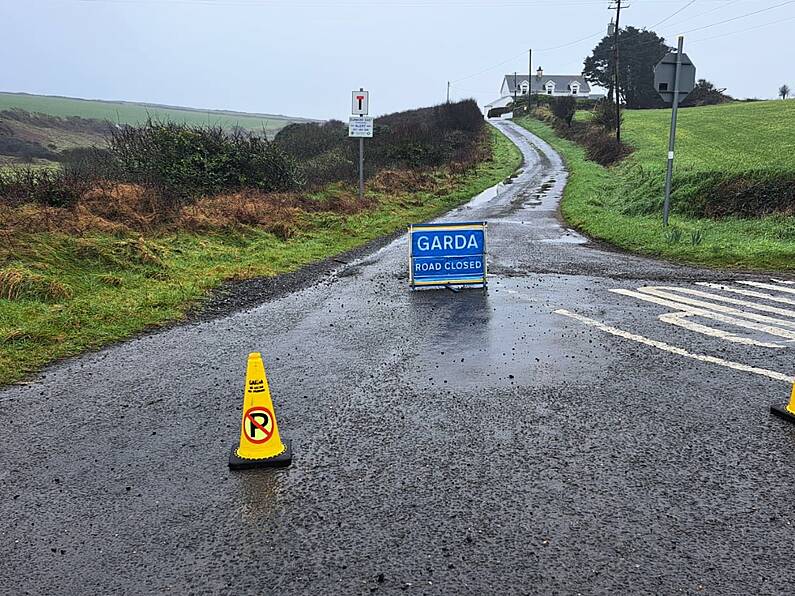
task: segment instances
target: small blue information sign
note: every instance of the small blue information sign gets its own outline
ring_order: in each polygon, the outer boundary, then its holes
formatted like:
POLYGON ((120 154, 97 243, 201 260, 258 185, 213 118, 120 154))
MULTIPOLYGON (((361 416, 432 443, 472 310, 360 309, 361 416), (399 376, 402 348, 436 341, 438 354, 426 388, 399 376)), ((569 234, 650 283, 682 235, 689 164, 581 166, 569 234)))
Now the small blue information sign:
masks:
POLYGON ((409 226, 409 260, 410 270, 409 279, 411 287, 424 286, 455 285, 486 285, 487 266, 486 261, 486 222, 471 222, 467 223, 432 224, 413 224, 409 226))

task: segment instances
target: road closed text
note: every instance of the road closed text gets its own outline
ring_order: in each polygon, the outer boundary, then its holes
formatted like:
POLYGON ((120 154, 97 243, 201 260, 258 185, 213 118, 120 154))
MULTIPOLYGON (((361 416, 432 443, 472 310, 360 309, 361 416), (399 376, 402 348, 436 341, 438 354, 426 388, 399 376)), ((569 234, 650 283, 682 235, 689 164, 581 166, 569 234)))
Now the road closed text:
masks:
POLYGON ((414 259, 413 268, 415 275, 420 276, 423 274, 444 273, 456 273, 468 275, 483 273, 483 261, 482 257, 464 257, 462 258, 442 258, 414 259))

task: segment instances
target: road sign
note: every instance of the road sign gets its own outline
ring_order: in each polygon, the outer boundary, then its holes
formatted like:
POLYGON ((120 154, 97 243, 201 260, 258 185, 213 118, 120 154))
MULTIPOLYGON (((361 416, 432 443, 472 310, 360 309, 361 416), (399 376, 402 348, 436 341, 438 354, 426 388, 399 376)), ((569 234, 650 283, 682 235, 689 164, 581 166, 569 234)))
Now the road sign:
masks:
POLYGON ((349 137, 356 138, 372 138, 374 129, 374 118, 367 116, 351 116, 349 120, 349 137))
POLYGON ((369 92, 364 90, 352 91, 352 107, 351 114, 354 115, 364 116, 369 114, 369 92))
POLYGON ((410 273, 409 278, 412 288, 419 286, 464 285, 486 285, 487 266, 486 261, 486 222, 469 222, 471 223, 414 224, 409 226, 409 257, 410 273))
POLYGON ((244 416, 243 427, 243 434, 248 441, 255 444, 261 444, 267 442, 273 435, 273 416, 268 408, 257 406, 247 410, 244 416))
MULTIPOLYGON (((676 84, 677 52, 670 52, 654 67, 654 86, 660 96, 668 103, 672 103, 673 101, 676 84)), ((681 67, 679 78, 679 102, 683 101, 695 88, 696 72, 696 67, 685 53, 681 53, 681 67)))

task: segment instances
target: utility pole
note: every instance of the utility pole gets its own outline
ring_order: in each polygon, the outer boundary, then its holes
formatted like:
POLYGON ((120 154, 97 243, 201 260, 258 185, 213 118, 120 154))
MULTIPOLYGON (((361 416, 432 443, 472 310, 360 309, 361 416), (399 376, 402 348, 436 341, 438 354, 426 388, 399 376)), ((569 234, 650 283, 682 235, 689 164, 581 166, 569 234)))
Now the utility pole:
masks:
POLYGON ((622 0, 611 0, 612 5, 608 9, 615 9, 616 13, 613 48, 615 104, 616 141, 620 144, 621 140, 621 126, 620 103, 620 89, 619 66, 619 44, 620 22, 620 14, 622 8, 628 8, 627 4, 622 4, 622 0))
POLYGON ((450 92, 451 84, 449 80, 447 83, 447 103, 450 103, 450 92))
POLYGON ((527 108, 529 114, 530 106, 530 101, 532 94, 532 49, 528 49, 528 87, 527 108))

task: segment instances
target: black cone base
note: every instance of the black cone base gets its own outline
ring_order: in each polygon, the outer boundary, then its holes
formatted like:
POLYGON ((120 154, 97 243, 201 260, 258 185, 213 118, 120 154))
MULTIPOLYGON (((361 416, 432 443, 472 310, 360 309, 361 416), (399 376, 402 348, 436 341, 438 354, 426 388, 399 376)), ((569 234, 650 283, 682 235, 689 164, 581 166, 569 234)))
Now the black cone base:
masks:
POLYGON ((292 454, 290 442, 286 439, 282 439, 286 450, 284 452, 271 458, 263 459, 248 459, 239 457, 236 452, 239 445, 233 445, 231 451, 229 461, 229 468, 233 470, 241 470, 267 468, 284 468, 289 466, 292 462, 292 454))
POLYGON ((771 413, 781 418, 790 422, 795 423, 795 415, 787 410, 786 406, 773 405, 770 409, 771 413))

